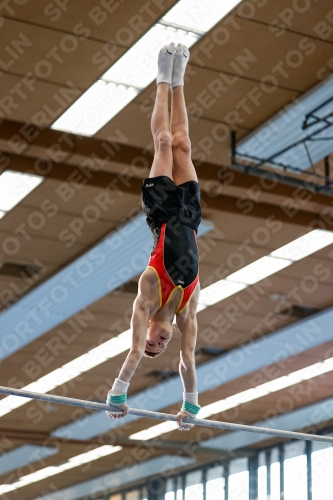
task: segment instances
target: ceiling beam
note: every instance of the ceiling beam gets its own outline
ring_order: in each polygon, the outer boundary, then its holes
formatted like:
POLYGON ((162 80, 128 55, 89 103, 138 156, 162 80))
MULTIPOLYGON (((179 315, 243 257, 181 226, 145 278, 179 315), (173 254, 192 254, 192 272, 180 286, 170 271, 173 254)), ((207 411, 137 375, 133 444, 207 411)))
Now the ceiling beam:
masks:
MULTIPOLYGON (((120 131, 116 130, 114 136, 104 140, 91 137, 80 136, 51 129, 41 129, 36 126, 8 120, 4 120, 0 126, 0 148, 5 152, 48 159, 55 163, 68 162, 74 155, 82 159, 100 161, 130 166, 144 160, 151 164, 152 158, 152 143, 143 149, 123 143, 126 139, 120 131)), ((275 180, 263 180, 255 176, 241 172, 227 166, 218 165, 208 162, 199 163, 194 159, 199 178, 204 181, 210 181, 208 189, 212 189, 213 184, 217 182, 223 185, 224 189, 233 188, 238 188, 248 192, 248 196, 255 195, 260 199, 261 194, 268 194, 274 205, 274 196, 290 198, 304 208, 308 203, 326 206, 332 201, 330 196, 309 191, 301 194, 302 189, 279 182, 279 173, 272 173, 276 176, 275 180)), ((282 200, 276 200, 275 204, 279 205, 282 200)), ((0 160, 0 169, 5 162, 0 160)))
MULTIPOLYGON (((122 192, 139 195, 141 191, 142 179, 134 176, 125 176, 103 170, 95 171, 61 162, 57 163, 49 161, 45 163, 36 162, 36 158, 22 155, 6 154, 2 158, 6 168, 21 172, 34 173, 57 181, 82 183, 87 186, 92 186, 107 190, 112 193, 122 192)), ((205 191, 205 186, 201 186, 201 193, 202 207, 240 215, 248 215, 266 220, 269 216, 284 223, 290 223, 307 227, 320 227, 330 229, 333 225, 333 218, 326 216, 324 220, 320 214, 304 210, 299 210, 291 216, 289 210, 273 203, 262 202, 254 203, 250 196, 242 199, 242 204, 238 195, 212 193, 209 186, 205 191), (247 199, 251 206, 250 214, 243 208, 247 199)))
MULTIPOLYGON (((173 441, 160 439, 142 440, 132 440, 126 437, 112 436, 112 445, 116 446, 120 446, 128 448, 135 448, 139 447, 148 448, 152 451, 165 451, 177 453, 181 452, 185 455, 193 454, 194 455, 207 455, 211 457, 215 457, 221 459, 239 458, 253 455, 254 451, 248 448, 241 449, 236 452, 207 447, 198 442, 193 442, 189 445, 187 441, 173 441)), ((100 446, 100 440, 96 438, 84 441, 75 439, 59 438, 51 436, 46 432, 30 431, 11 429, 0 429, 0 434, 4 436, 11 441, 18 441, 27 444, 39 445, 56 447, 69 445, 71 448, 75 447, 75 453, 81 453, 77 448, 86 449, 87 445, 100 446)), ((105 441, 107 441, 107 435, 105 435, 105 441)))

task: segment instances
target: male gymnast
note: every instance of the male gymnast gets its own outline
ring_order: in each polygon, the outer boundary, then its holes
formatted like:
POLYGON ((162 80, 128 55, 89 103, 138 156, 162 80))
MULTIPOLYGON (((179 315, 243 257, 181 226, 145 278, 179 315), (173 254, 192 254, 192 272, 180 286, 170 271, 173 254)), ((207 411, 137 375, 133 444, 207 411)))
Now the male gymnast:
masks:
POLYGON ((188 430, 194 425, 183 423, 182 419, 189 416, 195 417, 199 411, 195 363, 195 351, 197 332, 197 324, 196 313, 200 289, 198 270, 199 257, 196 241, 196 235, 201 219, 200 192, 196 172, 191 159, 191 147, 188 131, 188 119, 183 90, 185 69, 189 58, 189 51, 185 45, 170 43, 160 50, 158 58, 157 91, 151 122, 151 127, 155 151, 149 178, 145 179, 142 186, 142 200, 143 210, 147 217, 147 222, 153 234, 154 245, 147 268, 141 275, 138 285, 138 294, 134 302, 131 321, 132 337, 131 348, 119 374, 108 394, 106 402, 122 409, 122 413, 115 414, 107 413, 111 418, 121 418, 127 414, 126 396, 130 381, 142 357, 156 357, 165 350, 173 334, 173 320, 176 313, 176 322, 181 334, 181 341, 179 370, 183 385, 183 405, 177 416, 178 430, 188 430), (171 87, 171 117, 169 120, 168 95, 171 87))

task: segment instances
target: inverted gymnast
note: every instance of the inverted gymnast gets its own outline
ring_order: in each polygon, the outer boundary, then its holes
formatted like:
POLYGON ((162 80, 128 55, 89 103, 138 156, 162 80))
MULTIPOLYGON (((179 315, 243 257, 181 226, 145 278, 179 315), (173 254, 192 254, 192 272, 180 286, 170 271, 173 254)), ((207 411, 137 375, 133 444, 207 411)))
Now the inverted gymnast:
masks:
POLYGON ((183 385, 183 405, 177 416, 178 430, 189 430, 193 425, 181 421, 185 417, 195 417, 199 411, 195 363, 195 351, 197 332, 197 323, 196 314, 200 290, 198 270, 199 257, 196 241, 196 234, 201 220, 200 193, 196 172, 191 159, 191 147, 188 131, 188 120, 184 96, 184 75, 190 52, 185 45, 170 43, 160 50, 158 57, 157 92, 151 122, 155 152, 149 178, 145 179, 142 186, 142 200, 143 210, 147 217, 147 222, 153 234, 154 245, 147 268, 141 275, 138 286, 138 294, 134 302, 131 321, 132 337, 132 346, 117 378, 107 396, 107 403, 117 406, 122 409, 122 413, 115 414, 107 413, 112 418, 121 418, 127 414, 129 408, 126 403, 127 389, 142 356, 153 358, 165 351, 174 331, 173 320, 176 313, 176 323, 181 333, 181 341, 179 370, 183 385), (171 87, 171 119, 169 119, 168 96, 171 87))

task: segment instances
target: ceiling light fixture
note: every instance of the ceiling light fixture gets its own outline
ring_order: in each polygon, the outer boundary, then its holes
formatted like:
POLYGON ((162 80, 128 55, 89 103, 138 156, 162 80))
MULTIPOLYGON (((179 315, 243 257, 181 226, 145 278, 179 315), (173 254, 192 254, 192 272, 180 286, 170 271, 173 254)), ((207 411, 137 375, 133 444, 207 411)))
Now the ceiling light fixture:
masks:
POLYGON ((199 300, 198 311, 202 311, 208 307, 217 303, 224 299, 233 295, 239 291, 262 280, 300 260, 320 250, 333 243, 333 232, 319 229, 315 229, 285 245, 239 270, 231 274, 226 278, 219 281, 201 290, 199 300))
POLYGON ((35 175, 16 172, 9 170, 5 170, 0 176, 0 218, 13 208, 45 179, 43 177, 35 175))
POLYGON ((165 44, 172 42, 185 44, 189 48, 202 36, 238 4, 241 0, 202 0, 194 2, 190 0, 180 0, 170 11, 132 46, 125 53, 113 66, 58 118, 52 126, 53 129, 89 136, 93 135, 111 119, 153 81, 156 76, 156 62, 159 49, 165 44))
POLYGON ((118 446, 105 445, 98 448, 96 448, 87 452, 73 457, 61 464, 56 466, 49 466, 27 475, 23 476, 17 481, 13 483, 0 485, 0 493, 2 494, 19 489, 20 488, 39 481, 76 467, 120 451, 122 448, 118 446))

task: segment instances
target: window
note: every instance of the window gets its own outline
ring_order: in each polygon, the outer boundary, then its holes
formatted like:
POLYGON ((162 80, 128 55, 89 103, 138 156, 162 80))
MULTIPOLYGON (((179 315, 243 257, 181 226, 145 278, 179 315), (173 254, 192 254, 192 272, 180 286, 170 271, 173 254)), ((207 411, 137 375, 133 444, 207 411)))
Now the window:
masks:
POLYGON ((265 452, 261 452, 260 454, 259 452, 258 465, 258 500, 267 500, 267 473, 266 454, 265 452))
POLYGON ((169 478, 166 483, 166 487, 165 500, 176 500, 175 497, 175 493, 174 489, 175 483, 173 478, 169 478))
POLYGON ((183 481, 181 476, 177 478, 176 495, 176 500, 183 500, 183 481))
POLYGON ((203 500, 203 493, 202 474, 202 470, 198 470, 190 473, 186 475, 185 498, 185 500, 203 500))
POLYGON ((270 490, 271 500, 280 500, 281 496, 280 491, 281 486, 280 485, 280 471, 279 448, 272 448, 270 456, 270 490))
POLYGON ((312 442, 312 449, 311 459, 312 471, 312 500, 327 500, 333 498, 333 450, 332 446, 328 443, 312 442))
MULTIPOLYGON (((333 500, 333 444, 313 441, 310 446, 306 441, 295 440, 269 448, 257 450, 257 456, 254 456, 253 464, 258 460, 257 477, 258 492, 256 500, 307 500, 333 500), (311 451, 311 467, 309 471, 307 459, 311 451), (308 490, 311 473, 311 490, 309 494, 308 490)), ((200 469, 179 472, 179 475, 167 478, 164 500, 205 500, 229 500, 249 500, 250 494, 250 482, 249 461, 247 457, 228 461, 224 459, 208 465, 202 465, 200 469)), ((147 487, 144 485, 129 491, 124 488, 124 493, 112 494, 108 500, 148 500, 147 487)), ((257 490, 255 484, 253 491, 257 490)))
POLYGON ((223 476, 224 471, 222 466, 217 466, 211 468, 207 470, 206 477, 206 500, 225 500, 225 479, 223 476))
POLYGON ((237 459, 230 462, 229 470, 228 485, 229 492, 228 496, 228 500, 249 500, 249 481, 248 460, 246 457, 241 459, 237 459))
POLYGON ((307 500, 307 460, 305 452, 305 441, 299 441, 284 445, 284 500, 303 500, 307 500))

